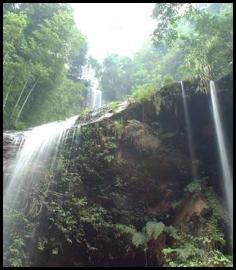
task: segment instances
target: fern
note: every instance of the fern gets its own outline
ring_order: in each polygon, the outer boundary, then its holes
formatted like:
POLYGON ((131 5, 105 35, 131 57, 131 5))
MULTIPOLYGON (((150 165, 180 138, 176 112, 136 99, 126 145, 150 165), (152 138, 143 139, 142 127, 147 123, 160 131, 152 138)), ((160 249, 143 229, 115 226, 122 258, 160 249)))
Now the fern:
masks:
POLYGON ((143 246, 141 247, 146 247, 148 241, 146 240, 148 240, 145 234, 144 234, 140 232, 136 232, 133 234, 132 241, 133 245, 136 247, 143 246))
POLYGON ((151 239, 152 238, 156 240, 160 234, 164 231, 165 225, 161 222, 153 222, 149 221, 151 222, 147 222, 145 229, 148 237, 151 239))
POLYGON ((178 234, 178 232, 176 228, 175 228, 171 225, 169 226, 165 226, 164 231, 169 235, 177 240, 180 238, 178 234))
POLYGON ((135 228, 131 225, 129 226, 122 224, 116 224, 115 227, 117 230, 123 233, 131 234, 132 235, 136 233, 137 232, 135 228))
POLYGON ((183 247, 177 248, 175 250, 176 253, 179 258, 179 259, 184 261, 192 256, 197 256, 197 255, 201 257, 205 254, 204 253, 203 250, 200 249, 189 243, 186 243, 183 247))

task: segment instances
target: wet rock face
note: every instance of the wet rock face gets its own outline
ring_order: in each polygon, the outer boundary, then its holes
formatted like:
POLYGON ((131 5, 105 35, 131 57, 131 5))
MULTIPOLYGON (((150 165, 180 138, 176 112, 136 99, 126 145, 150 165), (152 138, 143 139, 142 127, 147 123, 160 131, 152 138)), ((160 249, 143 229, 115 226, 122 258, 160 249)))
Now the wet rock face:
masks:
MULTIPOLYGON (((187 133, 180 84, 175 84, 161 90, 162 100, 158 111, 153 100, 140 104, 136 103, 126 106, 124 110, 111 114, 109 118, 99 120, 84 126, 91 131, 86 140, 81 139, 82 150, 81 154, 86 156, 96 164, 96 175, 100 177, 100 181, 93 181, 97 178, 92 174, 83 173, 83 183, 89 199, 108 209, 114 223, 131 224, 140 229, 145 224, 146 220, 154 220, 163 221, 166 225, 187 222, 194 216, 199 216, 207 206, 206 198, 184 198, 184 188, 192 180, 191 167, 192 163, 190 159, 187 141, 187 133), (83 153, 83 143, 94 140, 99 149, 98 153, 95 145, 91 150, 92 154, 87 154, 90 150, 83 153), (102 157, 111 156, 111 161, 103 163, 104 159, 95 158, 105 150, 106 154, 102 157), (115 144, 114 150, 109 151, 104 143, 111 141, 115 144), (119 132, 113 127, 117 120, 120 124, 119 132), (174 202, 182 201, 181 207, 174 208, 174 202), (99 135, 95 130, 100 129, 99 135)), ((217 150, 215 139, 214 123, 212 118, 209 94, 196 91, 197 87, 196 83, 184 82, 185 88, 188 96, 187 100, 193 131, 193 139, 195 143, 197 160, 193 161, 200 175, 208 175, 212 184, 215 180, 215 172, 219 169, 217 161, 217 150)), ((228 119, 232 112, 232 107, 227 105, 230 101, 231 92, 229 87, 218 94, 221 101, 221 106, 229 108, 222 112, 222 118, 226 119, 226 129, 230 134, 231 123, 228 119)), ((160 251, 165 245, 165 239, 159 244, 154 241, 150 244, 157 260, 156 265, 162 265, 163 259, 160 251)), ((126 259, 123 253, 119 260, 115 259, 116 265, 118 260, 121 265, 125 265, 126 259)), ((129 257, 129 261, 133 261, 137 254, 136 250, 133 257, 129 257)), ((139 266, 144 265, 145 261, 141 260, 139 266)), ((91 168, 95 168, 91 161, 91 168)), ((82 127, 81 134, 85 133, 82 127)), ((100 265, 105 265, 103 260, 100 265)), ((112 259, 107 258, 112 263, 112 259)))
POLYGON ((15 160, 18 150, 20 146, 21 140, 22 142, 23 137, 22 133, 9 132, 5 132, 4 134, 3 132, 3 167, 4 181, 4 185, 5 185, 11 175, 13 170, 14 170, 15 160))
POLYGON ((10 157, 14 158, 19 147, 21 141, 21 137, 22 136, 18 135, 16 137, 14 133, 7 132, 9 133, 3 133, 3 150, 4 158, 6 158, 10 157))
MULTIPOLYGON (((126 186, 123 191, 125 195, 121 196, 122 205, 128 205, 130 209, 139 209, 141 214, 146 214, 151 213, 156 217, 160 216, 164 213, 172 210, 171 206, 171 202, 180 199, 183 193, 183 188, 191 179, 191 162, 189 159, 189 154, 182 98, 179 84, 175 84, 175 89, 169 89, 169 95, 162 88, 163 98, 159 112, 156 112, 155 106, 149 106, 143 107, 139 104, 139 111, 144 111, 144 115, 148 115, 151 117, 142 121, 139 114, 127 114, 127 111, 120 115, 120 119, 128 119, 123 129, 123 133, 121 138, 118 142, 118 148, 111 166, 119 172, 125 180, 126 186), (172 194, 171 198, 166 199, 166 190, 170 190, 172 194), (145 108, 148 108, 148 114, 145 113, 145 108), (125 197, 128 198, 125 204, 125 197)), ((193 131, 193 140, 195 144, 197 160, 193 161, 199 172, 208 175, 213 183, 215 179, 212 171, 219 170, 217 160, 217 149, 216 145, 214 125, 211 113, 210 95, 196 90, 197 85, 185 82, 186 94, 190 94, 188 98, 188 104, 193 131)), ((229 103, 231 94, 229 81, 228 87, 219 92, 219 97, 222 108, 228 108, 228 110, 222 112, 222 118, 226 120, 226 132, 230 133, 232 123, 228 120, 232 114, 232 107, 229 103)), ((221 81, 218 86, 222 86, 221 81)), ((138 104, 135 110, 138 110, 138 104)))
MULTIPOLYGON (((200 215, 207 206, 205 199, 201 198, 184 197, 184 188, 192 179, 192 162, 189 158, 187 135, 180 84, 177 83, 164 88, 156 95, 161 98, 161 103, 157 104, 155 99, 141 103, 123 103, 114 110, 105 113, 101 111, 95 116, 90 115, 84 119, 79 117, 77 121, 81 126, 79 140, 74 142, 73 148, 68 137, 69 153, 66 157, 70 161, 69 172, 78 174, 82 182, 74 187, 80 196, 85 195, 89 203, 98 205, 106 209, 111 223, 133 225, 140 230, 147 221, 155 219, 168 225, 189 220, 192 215, 200 215), (181 206, 177 211, 173 204, 182 200, 181 206)), ((198 83, 192 82, 184 82, 193 131, 193 140, 195 144, 197 160, 193 161, 200 174, 209 176, 211 183, 217 183, 218 178, 217 148, 213 120, 211 114, 209 94, 196 91, 198 83)), ((98 250, 91 254, 97 266, 145 266, 145 260, 142 251, 135 249, 124 250, 127 239, 122 240, 113 232, 93 231, 88 234, 94 237, 100 235, 94 244, 98 250)), ((219 97, 222 107, 226 108, 222 113, 229 141, 232 141, 232 93, 230 84, 219 81, 220 90, 219 97)), ((5 170, 10 167, 20 144, 15 144, 11 136, 6 135, 3 143, 5 170)), ((160 251, 165 246, 166 240, 163 234, 158 241, 150 241, 157 267, 163 264, 163 256, 160 251)), ((64 257, 60 258, 65 266, 71 266, 76 259, 75 251, 80 249, 75 245, 72 253, 71 248, 66 246, 64 250, 64 257)), ((49 260, 48 265, 60 265, 49 260)))
POLYGON ((194 198, 193 194, 189 194, 182 203, 181 207, 178 210, 174 219, 173 224, 177 224, 185 222, 188 222, 192 216, 197 215, 195 216, 200 216, 204 209, 205 209, 208 207, 207 202, 207 200, 200 196, 195 196, 194 198))

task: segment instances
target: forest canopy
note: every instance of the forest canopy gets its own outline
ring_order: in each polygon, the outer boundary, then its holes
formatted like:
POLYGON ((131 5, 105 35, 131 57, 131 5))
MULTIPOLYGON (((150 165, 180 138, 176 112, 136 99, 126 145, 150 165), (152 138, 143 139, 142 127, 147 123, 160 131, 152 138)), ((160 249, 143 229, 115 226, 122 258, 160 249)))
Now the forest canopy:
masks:
POLYGON ((71 3, 4 3, 3 8, 3 230, 3 267, 10 267, 154 267, 233 267, 233 173, 232 169, 233 151, 233 15, 231 3, 150 3, 123 4, 103 3, 99 4, 71 3))
POLYGON ((4 129, 20 129, 64 118, 78 113, 86 107, 86 98, 89 82, 84 79, 82 75, 84 69, 89 67, 95 71, 95 77, 103 94, 104 102, 123 100, 134 93, 159 88, 173 81, 200 77, 202 81, 211 79, 215 80, 230 72, 232 68, 233 41, 232 12, 232 3, 195 4, 185 3, 156 3, 152 16, 157 25, 151 39, 145 41, 143 47, 132 56, 108 55, 101 64, 92 57, 87 55, 88 43, 85 36, 78 30, 73 17, 73 10, 68 4, 54 3, 4 3, 3 23, 3 97, 4 129))
POLYGON ((4 3, 3 32, 4 36, 3 45, 3 65, 4 69, 3 76, 4 102, 3 106, 4 112, 4 128, 8 129, 15 128, 21 128, 63 118, 78 113, 84 98, 83 96, 86 88, 86 84, 81 78, 82 68, 86 61, 87 42, 85 37, 77 29, 73 17, 72 9, 67 4, 53 3, 46 4, 38 3, 26 3, 16 4, 4 3))

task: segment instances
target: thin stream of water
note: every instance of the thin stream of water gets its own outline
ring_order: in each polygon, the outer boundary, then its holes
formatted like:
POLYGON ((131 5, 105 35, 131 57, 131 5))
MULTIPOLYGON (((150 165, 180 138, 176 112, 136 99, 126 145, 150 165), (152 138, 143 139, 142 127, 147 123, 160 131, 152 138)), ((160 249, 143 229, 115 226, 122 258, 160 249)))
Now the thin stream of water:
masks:
POLYGON ((194 161, 196 158, 194 147, 193 139, 192 134, 192 129, 191 122, 190 120, 188 107, 186 94, 184 86, 182 81, 180 81, 181 86, 182 96, 184 108, 185 121, 187 130, 188 146, 190 158, 192 162, 192 174, 194 179, 197 178, 197 170, 195 164, 194 166, 194 161))
POLYGON ((89 106, 94 110, 99 109, 102 105, 102 92, 99 90, 97 90, 93 87, 92 87, 89 93, 89 106))
POLYGON ((230 165, 226 148, 225 142, 225 138, 222 126, 222 122, 220 114, 220 110, 215 83, 212 81, 210 81, 210 92, 212 108, 214 122, 217 138, 217 143, 221 166, 224 186, 226 202, 227 204, 228 211, 230 223, 229 227, 230 231, 230 236, 233 240, 233 187, 232 170, 230 167, 230 165))

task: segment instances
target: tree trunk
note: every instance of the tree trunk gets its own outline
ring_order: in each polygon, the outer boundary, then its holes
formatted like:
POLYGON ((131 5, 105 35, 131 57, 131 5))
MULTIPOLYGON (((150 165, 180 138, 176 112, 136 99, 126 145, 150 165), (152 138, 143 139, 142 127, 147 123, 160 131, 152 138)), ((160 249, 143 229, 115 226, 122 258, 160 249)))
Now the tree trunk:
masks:
POLYGON ((22 95, 24 91, 29 80, 30 76, 28 76, 28 78, 25 83, 22 90, 21 91, 21 92, 17 101, 13 109, 13 112, 17 107, 18 105, 22 95))
POLYGON ((30 90, 21 108, 17 116, 15 121, 17 121, 19 118, 26 103, 28 99, 35 87, 39 79, 39 76, 38 78, 35 82, 33 86, 30 90))
POLYGON ((6 59, 8 55, 8 53, 6 53, 3 60, 3 66, 5 63, 6 59))
POLYGON ((9 91, 7 93, 5 99, 4 97, 3 106, 3 111, 4 109, 5 108, 8 97, 11 90, 12 80, 9 87, 9 91))

